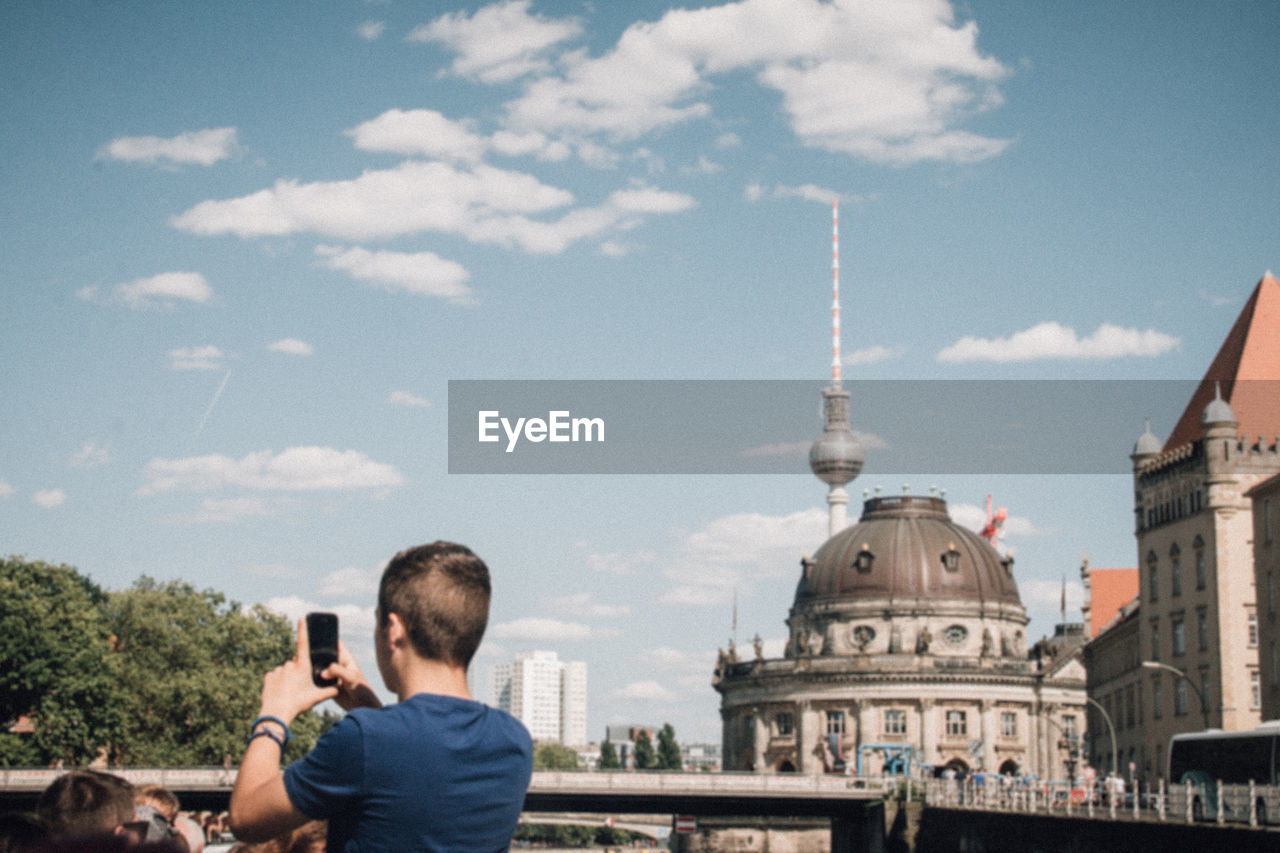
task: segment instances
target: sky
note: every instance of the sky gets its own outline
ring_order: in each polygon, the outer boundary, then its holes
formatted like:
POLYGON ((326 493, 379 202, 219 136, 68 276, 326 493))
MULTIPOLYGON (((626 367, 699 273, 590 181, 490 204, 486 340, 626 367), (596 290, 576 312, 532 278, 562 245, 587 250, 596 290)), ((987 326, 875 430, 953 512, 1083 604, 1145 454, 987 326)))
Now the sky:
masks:
MULTIPOLYGON (((673 724, 679 740, 719 742, 718 697, 709 685, 717 649, 761 635, 768 656, 781 655, 800 560, 826 539, 825 487, 808 473, 806 447, 820 433, 819 390, 831 377, 831 203, 839 199, 842 368, 846 380, 1195 379, 1202 375, 1255 283, 1280 260, 1275 211, 1280 113, 1274 57, 1280 6, 1251 2, 1029 4, 1002 0, 743 0, 682 9, 659 2, 331 3, 12 3, 0 8, 0 291, 4 300, 0 353, 0 552, 74 566, 108 589, 124 589, 140 576, 182 580, 294 616, 315 608, 339 612, 344 636, 371 675, 372 604, 380 567, 400 548, 439 538, 467 543, 491 565, 495 590, 489 632, 473 666, 482 700, 487 667, 530 648, 589 663, 589 735, 601 738, 607 723, 673 724), (449 474, 448 381, 489 380, 812 380, 812 427, 767 445, 794 458, 794 475, 449 474)), ((876 464, 876 445, 895 438, 869 434, 866 469, 850 486, 854 516, 863 489, 945 489, 956 521, 978 527, 987 494, 1010 511, 1002 548, 1011 551, 1033 638, 1052 632, 1065 584, 1070 619, 1079 620, 1081 554, 1098 566, 1135 565, 1130 479, 1122 474, 901 475, 876 464)), ((1120 472, 1147 416, 1163 438, 1186 402, 1175 398, 1113 437, 1120 472)))

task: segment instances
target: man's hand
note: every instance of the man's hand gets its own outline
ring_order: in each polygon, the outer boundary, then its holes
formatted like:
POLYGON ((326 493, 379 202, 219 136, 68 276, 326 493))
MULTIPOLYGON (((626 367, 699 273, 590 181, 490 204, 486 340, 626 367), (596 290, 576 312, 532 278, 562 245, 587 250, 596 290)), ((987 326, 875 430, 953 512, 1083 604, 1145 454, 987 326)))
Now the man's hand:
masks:
POLYGON ((340 690, 335 687, 316 687, 312 679, 308 634, 305 618, 298 621, 296 654, 294 658, 264 675, 260 714, 278 717, 288 724, 298 715, 327 699, 335 698, 340 690))
POLYGON ((338 650, 338 661, 332 664, 322 673, 324 677, 338 679, 337 694, 334 698, 336 703, 345 710, 349 711, 358 707, 366 707, 377 708, 381 707, 381 702, 346 646, 339 639, 338 650))

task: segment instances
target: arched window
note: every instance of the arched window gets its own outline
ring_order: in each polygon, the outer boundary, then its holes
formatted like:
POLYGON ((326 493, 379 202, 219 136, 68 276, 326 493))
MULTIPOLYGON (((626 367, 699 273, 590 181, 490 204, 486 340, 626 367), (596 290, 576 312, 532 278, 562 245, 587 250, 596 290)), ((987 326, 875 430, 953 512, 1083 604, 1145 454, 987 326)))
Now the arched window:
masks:
POLYGON ((1148 581, 1149 593, 1149 601, 1154 602, 1158 600, 1158 560, 1154 550, 1150 550, 1147 556, 1148 581))
POLYGON ((1205 543, 1201 536, 1197 535, 1192 544, 1195 555, 1196 579, 1196 590, 1203 590, 1207 584, 1206 578, 1207 572, 1206 564, 1205 543))
POLYGON ((1180 559, 1180 549, 1175 542, 1170 549, 1170 559, 1171 595, 1176 596, 1181 596, 1180 559))

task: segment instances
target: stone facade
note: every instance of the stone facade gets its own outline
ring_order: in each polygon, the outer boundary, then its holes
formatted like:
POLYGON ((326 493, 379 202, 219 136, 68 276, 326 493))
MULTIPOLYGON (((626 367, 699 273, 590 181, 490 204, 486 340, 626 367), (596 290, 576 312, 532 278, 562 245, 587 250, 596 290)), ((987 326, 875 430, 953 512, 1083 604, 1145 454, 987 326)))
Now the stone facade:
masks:
POLYGON ((1276 615, 1280 607, 1280 474, 1263 482, 1247 493, 1252 502, 1254 563, 1255 567, 1255 587, 1258 592, 1257 608, 1257 627, 1259 658, 1258 665, 1259 679, 1257 700, 1260 705, 1262 719, 1267 721, 1280 719, 1280 616, 1276 615))
POLYGON ((1025 638, 1027 620, 1012 574, 1012 563, 970 530, 952 523, 941 498, 904 496, 866 500, 860 522, 836 534, 810 559, 803 560, 794 603, 787 621, 791 637, 783 658, 743 660, 722 653, 713 682, 722 697, 724 768, 762 772, 846 772, 874 776, 920 767, 1034 773, 1044 778, 1065 778, 1084 732, 1085 674, 1079 653, 1082 630, 1041 645, 1029 656, 1025 638))

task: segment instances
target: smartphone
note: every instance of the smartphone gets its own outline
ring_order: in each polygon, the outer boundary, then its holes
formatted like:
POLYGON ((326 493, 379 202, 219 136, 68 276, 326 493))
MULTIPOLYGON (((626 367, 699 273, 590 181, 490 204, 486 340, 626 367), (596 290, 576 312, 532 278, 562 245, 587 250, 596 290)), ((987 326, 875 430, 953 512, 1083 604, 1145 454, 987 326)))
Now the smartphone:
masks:
POLYGON ((306 614, 306 622, 309 639, 313 683, 320 688, 337 685, 337 679, 326 679, 320 674, 330 665, 338 660, 338 618, 336 614, 324 612, 314 612, 306 614))

